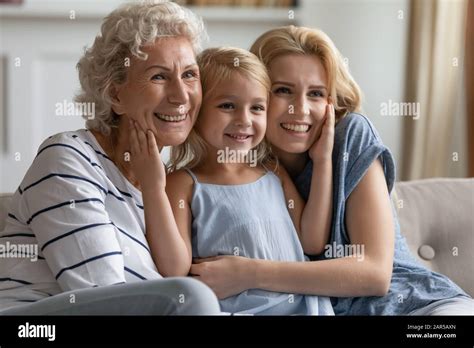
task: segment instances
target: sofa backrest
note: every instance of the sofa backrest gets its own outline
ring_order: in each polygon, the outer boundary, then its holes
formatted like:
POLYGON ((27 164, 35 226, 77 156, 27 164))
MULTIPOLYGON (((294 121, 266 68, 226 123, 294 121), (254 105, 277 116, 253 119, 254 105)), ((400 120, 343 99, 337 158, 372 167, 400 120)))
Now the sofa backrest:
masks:
POLYGON ((406 237, 409 248, 419 261, 431 270, 447 275, 464 290, 474 297, 474 285, 473 256, 472 249, 474 245, 474 179, 435 178, 397 183, 395 187, 401 233, 406 237))

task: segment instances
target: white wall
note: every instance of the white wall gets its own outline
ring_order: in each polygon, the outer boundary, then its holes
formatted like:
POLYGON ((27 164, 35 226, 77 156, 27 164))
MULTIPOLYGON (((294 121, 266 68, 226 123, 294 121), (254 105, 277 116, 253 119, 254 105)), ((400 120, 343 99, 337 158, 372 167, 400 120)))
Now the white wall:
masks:
POLYGON ((84 128, 84 123, 81 117, 55 116, 55 104, 64 100, 71 102, 75 92, 80 88, 75 67, 82 51, 82 46, 91 43, 97 30, 99 23, 90 23, 78 21, 48 21, 30 18, 12 19, 2 18, 0 29, 1 55, 6 56, 6 84, 4 126, 0 133, 2 137, 0 160, 0 192, 11 192, 15 191, 30 164, 41 142, 50 135, 66 130, 84 128))
MULTIPOLYGON (((5 58, 4 90, 2 96, 5 102, 0 109, 0 137, 0 192, 14 192, 31 163, 41 142, 50 135, 66 130, 73 130, 84 127, 84 120, 79 117, 55 116, 55 105, 66 100, 70 103, 80 87, 75 66, 81 55, 84 46, 91 45, 100 28, 102 18, 123 0, 105 0, 100 2, 88 0, 59 1, 55 0, 25 0, 25 6, 21 8, 14 6, 6 7, 0 6, 0 56, 5 58), (74 11, 74 19, 70 19, 70 11, 74 11), (21 65, 16 64, 19 57, 21 65)), ((242 10, 215 8, 208 10, 197 9, 198 14, 204 16, 211 40, 205 46, 231 45, 247 48, 259 34, 275 26, 288 24, 287 12, 283 10, 266 11, 250 9, 242 10)))
MULTIPOLYGON (((100 27, 102 18, 122 0, 104 0, 99 3, 90 0, 62 2, 50 0, 25 0, 25 8, 21 10, 0 6, 0 56, 6 57, 3 101, 7 102, 0 109, 0 165, 0 192, 14 192, 32 161, 39 145, 47 136, 65 130, 83 128, 83 120, 77 117, 55 116, 55 104, 64 100, 71 101, 79 86, 75 67, 84 46, 91 44, 100 27), (75 10, 75 20, 69 19, 70 10, 75 10), (21 60, 21 66, 15 66, 15 60, 18 56, 21 60)), ((349 60, 350 68, 366 95, 365 112, 373 121, 384 141, 392 150, 398 162, 401 148, 401 120, 379 116, 379 103, 389 100, 398 101, 403 99, 404 66, 406 51, 405 40, 408 21, 407 0, 392 0, 381 2, 361 0, 350 1, 335 0, 315 1, 303 0, 294 20, 288 19, 288 10, 222 9, 196 10, 204 17, 211 40, 205 46, 231 45, 248 48, 258 35, 271 28, 291 23, 320 28, 326 31, 349 60), (405 14, 404 20, 397 20, 398 10, 403 10, 405 14)))

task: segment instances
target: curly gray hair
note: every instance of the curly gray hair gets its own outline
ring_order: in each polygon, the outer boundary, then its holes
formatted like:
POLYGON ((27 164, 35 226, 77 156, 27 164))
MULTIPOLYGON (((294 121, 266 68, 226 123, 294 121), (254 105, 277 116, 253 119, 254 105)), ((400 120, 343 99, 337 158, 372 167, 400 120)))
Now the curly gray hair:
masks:
POLYGON ((110 89, 113 84, 120 84, 126 81, 127 73, 126 61, 133 55, 139 59, 146 60, 148 55, 141 50, 144 45, 152 43, 159 37, 184 36, 188 38, 191 43, 196 54, 200 53, 202 40, 208 38, 202 19, 189 10, 173 2, 147 0, 136 2, 126 3, 112 12, 105 18, 101 28, 101 33, 96 37, 92 47, 86 49, 77 66, 82 91, 74 98, 77 103, 94 103, 95 113, 93 119, 85 116, 87 128, 99 131, 106 135, 110 134, 111 127, 115 125, 118 118, 112 110, 113 101, 110 95, 110 89))

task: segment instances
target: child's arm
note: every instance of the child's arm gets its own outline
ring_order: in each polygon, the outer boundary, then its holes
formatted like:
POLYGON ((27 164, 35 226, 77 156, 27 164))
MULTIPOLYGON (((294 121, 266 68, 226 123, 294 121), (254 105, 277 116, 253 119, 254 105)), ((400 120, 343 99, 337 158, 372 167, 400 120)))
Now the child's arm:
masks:
POLYGON ((146 133, 137 125, 131 123, 131 164, 141 186, 144 207, 146 238, 150 247, 153 260, 160 274, 164 276, 186 276, 189 272, 191 261, 188 246, 179 231, 177 223, 173 215, 172 203, 168 198, 165 188, 167 186, 165 169, 153 134, 149 129, 146 133))
POLYGON ((324 124, 322 125, 321 134, 319 138, 309 150, 309 154, 313 162, 313 167, 310 193, 302 216, 301 225, 303 238, 302 245, 308 247, 304 250, 308 254, 316 255, 322 253, 329 239, 332 219, 333 191, 333 184, 332 155, 334 140, 335 115, 333 106, 330 101, 326 107, 326 115, 324 124))

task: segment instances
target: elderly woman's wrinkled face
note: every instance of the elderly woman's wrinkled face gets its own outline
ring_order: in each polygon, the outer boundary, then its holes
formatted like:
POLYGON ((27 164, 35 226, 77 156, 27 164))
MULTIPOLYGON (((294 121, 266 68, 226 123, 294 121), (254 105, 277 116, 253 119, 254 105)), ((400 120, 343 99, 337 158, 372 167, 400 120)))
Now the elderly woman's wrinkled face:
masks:
POLYGON ((154 44, 145 46, 142 50, 148 54, 148 59, 144 61, 134 57, 131 59, 126 82, 115 87, 115 100, 116 104, 113 108, 115 112, 123 117, 127 117, 136 121, 143 130, 151 129, 155 136, 159 146, 170 146, 182 144, 187 137, 196 119, 202 100, 202 93, 198 67, 192 45, 186 37, 168 37, 157 39, 154 44))

